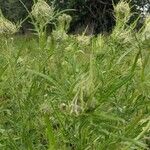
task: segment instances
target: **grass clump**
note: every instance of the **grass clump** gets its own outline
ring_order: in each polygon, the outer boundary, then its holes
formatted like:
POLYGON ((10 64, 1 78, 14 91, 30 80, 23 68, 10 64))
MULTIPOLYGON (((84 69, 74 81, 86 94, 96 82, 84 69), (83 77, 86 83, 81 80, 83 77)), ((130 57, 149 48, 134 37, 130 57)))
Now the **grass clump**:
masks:
MULTIPOLYGON (((67 32, 71 18, 70 16, 60 13, 56 23, 56 27, 49 36, 39 36, 42 34, 37 34, 39 39, 34 36, 28 37, 19 36, 7 37, 3 43, 0 43, 1 50, 0 57, 0 149, 9 150, 15 149, 16 150, 72 150, 134 150, 132 149, 142 150, 149 149, 150 145, 149 135, 150 133, 150 120, 149 116, 150 108, 150 73, 150 60, 149 41, 146 35, 148 28, 146 23, 141 31, 137 32, 133 31, 132 24, 130 27, 126 25, 126 19, 121 20, 122 26, 117 24, 111 35, 107 36, 101 35, 90 37, 84 35, 68 35, 67 32)), ((43 33, 43 30, 36 30, 43 33)), ((42 28, 47 26, 42 24, 42 28)), ((43 3, 45 1, 38 1, 43 3)))

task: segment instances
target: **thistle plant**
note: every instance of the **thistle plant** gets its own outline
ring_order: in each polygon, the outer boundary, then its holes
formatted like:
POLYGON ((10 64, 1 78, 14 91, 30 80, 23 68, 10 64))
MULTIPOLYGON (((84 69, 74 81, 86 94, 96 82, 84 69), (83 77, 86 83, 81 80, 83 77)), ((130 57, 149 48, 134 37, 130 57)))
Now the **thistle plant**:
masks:
MULTIPOLYGON (((150 130, 150 120, 149 116, 150 108, 150 72, 149 29, 149 18, 147 18, 145 24, 140 32, 136 33, 126 23, 130 14, 126 3, 122 1, 125 5, 116 6, 116 18, 118 22, 111 35, 86 36, 84 35, 71 35, 67 34, 71 17, 65 14, 54 12, 51 11, 51 17, 49 17, 51 6, 48 6, 45 1, 40 0, 35 3, 31 12, 29 12, 40 41, 33 36, 14 36, 13 42, 10 42, 11 38, 6 37, 5 45, 0 42, 0 113, 0 149, 29 150, 134 150, 149 150, 150 144, 149 136, 150 130), (55 19, 56 27, 48 37, 46 37, 46 26, 55 19), (126 9, 123 13, 121 8, 126 9), (46 10, 47 13, 42 13, 46 10), (44 8, 40 4, 43 4, 44 8), (135 39, 136 34, 137 40, 135 39)), ((1 20, 6 21, 3 17, 1 20)))
POLYGON ((70 25, 71 20, 72 20, 71 16, 62 13, 70 10, 60 11, 61 12, 56 11, 52 3, 51 7, 49 4, 47 4, 45 0, 38 0, 37 3, 34 4, 32 8, 31 15, 33 25, 34 24, 36 32, 38 33, 39 41, 39 45, 41 45, 40 47, 43 49, 45 45, 47 40, 46 37, 46 33, 47 25, 49 24, 53 24, 56 28, 55 32, 54 30, 53 32, 53 36, 57 38, 55 39, 66 39, 67 37, 66 31, 67 31, 70 25), (57 25, 53 22, 58 22, 58 24, 57 25))
POLYGON ((38 35, 40 48, 43 49, 45 47, 46 39, 46 33, 47 25, 50 24, 53 19, 54 14, 54 10, 53 6, 48 5, 45 1, 46 0, 39 0, 32 6, 32 10, 30 14, 32 21, 33 24, 38 35))
MULTIPOLYGON (((128 45, 129 46, 133 39, 132 33, 133 29, 130 24, 130 26, 127 25, 127 24, 132 14, 130 10, 129 2, 128 4, 126 1, 122 0, 115 6, 114 5, 115 14, 114 14, 116 21, 116 26, 115 26, 111 35, 111 36, 117 43, 121 43, 120 42, 124 45, 128 45)), ((135 24, 136 24, 136 22, 132 23, 135 24)))
POLYGON ((121 24, 127 23, 127 22, 129 19, 131 15, 129 3, 128 3, 123 0, 120 0, 122 1, 118 3, 117 6, 114 7, 115 12, 115 16, 117 24, 123 25, 121 24))
POLYGON ((60 15, 57 19, 57 23, 56 28, 52 33, 52 35, 57 42, 58 40, 58 42, 63 40, 63 41, 67 39, 68 37, 67 32, 70 26, 70 23, 72 19, 70 15, 64 14, 60 15))

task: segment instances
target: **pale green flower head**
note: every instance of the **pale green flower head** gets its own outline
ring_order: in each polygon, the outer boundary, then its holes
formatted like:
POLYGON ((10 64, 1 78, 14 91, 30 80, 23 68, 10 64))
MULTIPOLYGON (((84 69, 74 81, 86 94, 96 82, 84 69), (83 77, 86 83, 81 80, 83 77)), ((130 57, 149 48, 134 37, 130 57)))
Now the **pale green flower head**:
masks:
POLYGON ((121 20, 124 21, 124 22, 128 20, 130 16, 131 16, 129 3, 126 2, 122 0, 122 1, 118 3, 116 7, 114 8, 115 12, 115 16, 117 20, 121 20))
POLYGON ((17 32, 17 28, 15 24, 8 20, 4 17, 1 11, 0 12, 0 35, 9 35, 13 34, 17 32))
POLYGON ((44 1, 46 0, 38 0, 38 2, 34 4, 32 8, 32 12, 31 12, 36 21, 44 23, 43 22, 47 23, 45 22, 48 22, 53 15, 54 11, 55 10, 44 1))

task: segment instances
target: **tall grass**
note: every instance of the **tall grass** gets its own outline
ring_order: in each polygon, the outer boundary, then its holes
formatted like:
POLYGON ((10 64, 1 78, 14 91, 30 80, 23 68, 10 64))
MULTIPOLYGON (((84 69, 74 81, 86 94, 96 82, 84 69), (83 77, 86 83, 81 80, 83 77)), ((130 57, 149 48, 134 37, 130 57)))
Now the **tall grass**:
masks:
POLYGON ((71 18, 67 15, 62 15, 57 19, 56 28, 49 36, 44 35, 47 24, 41 25, 39 20, 31 13, 38 37, 33 36, 29 37, 11 36, 3 36, 0 40, 0 107, 0 149, 7 150, 134 150, 142 150, 149 149, 150 145, 150 119, 149 115, 150 109, 150 54, 149 17, 145 25, 141 31, 137 32, 133 31, 134 25, 128 26, 126 23, 131 14, 127 3, 121 2, 116 8, 116 12, 117 22, 112 34, 108 36, 100 35, 93 37, 82 35, 68 35, 67 32, 71 18), (127 8, 123 13, 122 9, 123 7, 127 8))

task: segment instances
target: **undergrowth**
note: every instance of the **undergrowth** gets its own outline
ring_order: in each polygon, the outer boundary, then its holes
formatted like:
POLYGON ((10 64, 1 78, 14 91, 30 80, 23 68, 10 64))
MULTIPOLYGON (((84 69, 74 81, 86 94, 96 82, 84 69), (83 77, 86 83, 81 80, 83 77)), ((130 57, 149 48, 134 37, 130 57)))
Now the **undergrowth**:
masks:
MULTIPOLYGON (((129 26, 126 23, 131 14, 127 3, 121 1, 115 8, 117 24, 110 36, 99 35, 96 37, 92 36, 78 35, 68 35, 67 32, 72 17, 61 13, 54 13, 52 9, 44 2, 44 9, 39 5, 34 4, 33 11, 29 14, 38 36, 13 36, 5 32, 0 40, 0 136, 0 149, 7 150, 145 150, 150 148, 150 118, 149 114, 150 110, 150 47, 149 43, 150 39, 150 27, 149 16, 147 19, 145 25, 139 32, 134 32, 135 22, 129 26), (56 21, 55 28, 49 36, 46 35, 46 27, 54 18, 56 21), (37 14, 40 10, 47 11, 43 17, 44 12, 37 14)), ((8 29, 0 26, 5 31, 8 29)))

